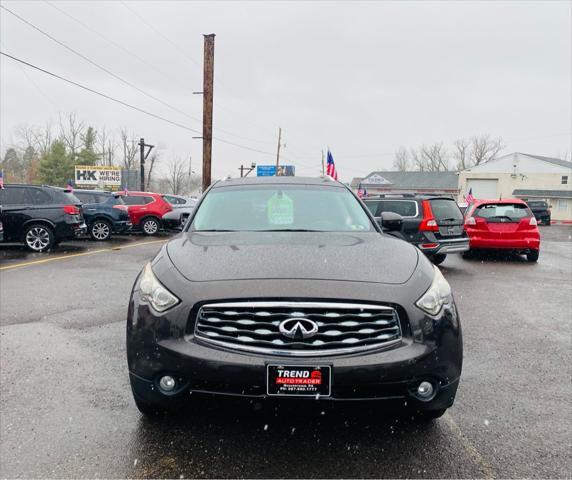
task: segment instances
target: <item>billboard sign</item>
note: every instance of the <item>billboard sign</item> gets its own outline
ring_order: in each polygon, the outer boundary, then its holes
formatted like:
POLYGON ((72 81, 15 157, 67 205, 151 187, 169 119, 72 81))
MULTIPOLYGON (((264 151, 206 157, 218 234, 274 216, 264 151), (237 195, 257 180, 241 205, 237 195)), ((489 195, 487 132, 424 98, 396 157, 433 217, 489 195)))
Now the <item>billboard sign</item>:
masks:
POLYGON ((89 166, 75 165, 75 186, 78 188, 96 188, 112 190, 119 190, 121 186, 121 168, 112 166, 89 166))
MULTIPOLYGON (((276 165, 257 165, 257 176, 276 176, 276 165)), ((295 176, 295 165, 279 165, 278 170, 279 176, 295 176)))

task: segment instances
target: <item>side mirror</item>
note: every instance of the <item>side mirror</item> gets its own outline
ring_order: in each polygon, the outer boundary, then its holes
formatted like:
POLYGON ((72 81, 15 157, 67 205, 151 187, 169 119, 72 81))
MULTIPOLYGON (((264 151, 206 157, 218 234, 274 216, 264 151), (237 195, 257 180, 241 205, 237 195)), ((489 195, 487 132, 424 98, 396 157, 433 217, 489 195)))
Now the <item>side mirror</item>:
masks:
POLYGON ((391 212, 381 212, 380 224, 383 230, 388 232, 401 230, 403 222, 403 217, 397 213, 391 212))

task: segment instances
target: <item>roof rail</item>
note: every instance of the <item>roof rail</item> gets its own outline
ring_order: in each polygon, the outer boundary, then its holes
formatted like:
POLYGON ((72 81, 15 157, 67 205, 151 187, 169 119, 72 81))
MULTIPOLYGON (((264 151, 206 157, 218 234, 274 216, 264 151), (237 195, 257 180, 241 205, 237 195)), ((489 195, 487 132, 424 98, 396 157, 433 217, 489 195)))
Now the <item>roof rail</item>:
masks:
POLYGON ((366 198, 399 198, 397 197, 413 198, 417 195, 416 194, 410 193, 387 193, 385 194, 368 194, 366 198))

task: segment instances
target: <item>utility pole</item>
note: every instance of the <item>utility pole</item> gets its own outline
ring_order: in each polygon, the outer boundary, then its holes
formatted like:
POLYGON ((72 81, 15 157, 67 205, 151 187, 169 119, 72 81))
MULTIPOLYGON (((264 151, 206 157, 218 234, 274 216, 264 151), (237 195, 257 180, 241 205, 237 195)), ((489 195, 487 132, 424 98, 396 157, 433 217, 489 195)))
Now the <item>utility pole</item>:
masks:
POLYGON ((140 190, 145 192, 145 161, 154 147, 154 145, 150 145, 146 144, 144 138, 140 138, 139 144, 140 150, 140 190), (145 152, 146 147, 150 148, 145 152))
POLYGON ((215 34, 204 35, 203 96, 203 171, 202 177, 203 193, 210 186, 211 182, 212 137, 213 111, 213 91, 214 69, 214 46, 215 34))
POLYGON ((241 164, 240 169, 239 167, 240 173, 240 177, 243 178, 244 174, 244 167, 245 169, 244 165, 241 164))
POLYGON ((326 175, 325 174, 324 156, 324 151, 322 149, 321 154, 321 158, 322 172, 322 176, 326 175))
POLYGON ((277 149, 276 168, 275 176, 278 176, 279 174, 279 161, 280 157, 281 139, 281 127, 279 127, 278 144, 277 149))

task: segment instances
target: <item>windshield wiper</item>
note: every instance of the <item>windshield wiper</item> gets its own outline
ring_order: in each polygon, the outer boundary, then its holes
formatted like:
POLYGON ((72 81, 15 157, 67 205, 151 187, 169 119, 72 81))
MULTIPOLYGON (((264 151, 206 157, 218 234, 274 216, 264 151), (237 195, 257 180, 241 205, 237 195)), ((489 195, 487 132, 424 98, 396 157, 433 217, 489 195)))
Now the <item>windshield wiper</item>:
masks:
POLYGON ((238 230, 222 229, 202 229, 198 230, 191 230, 194 232, 235 232, 238 230))

